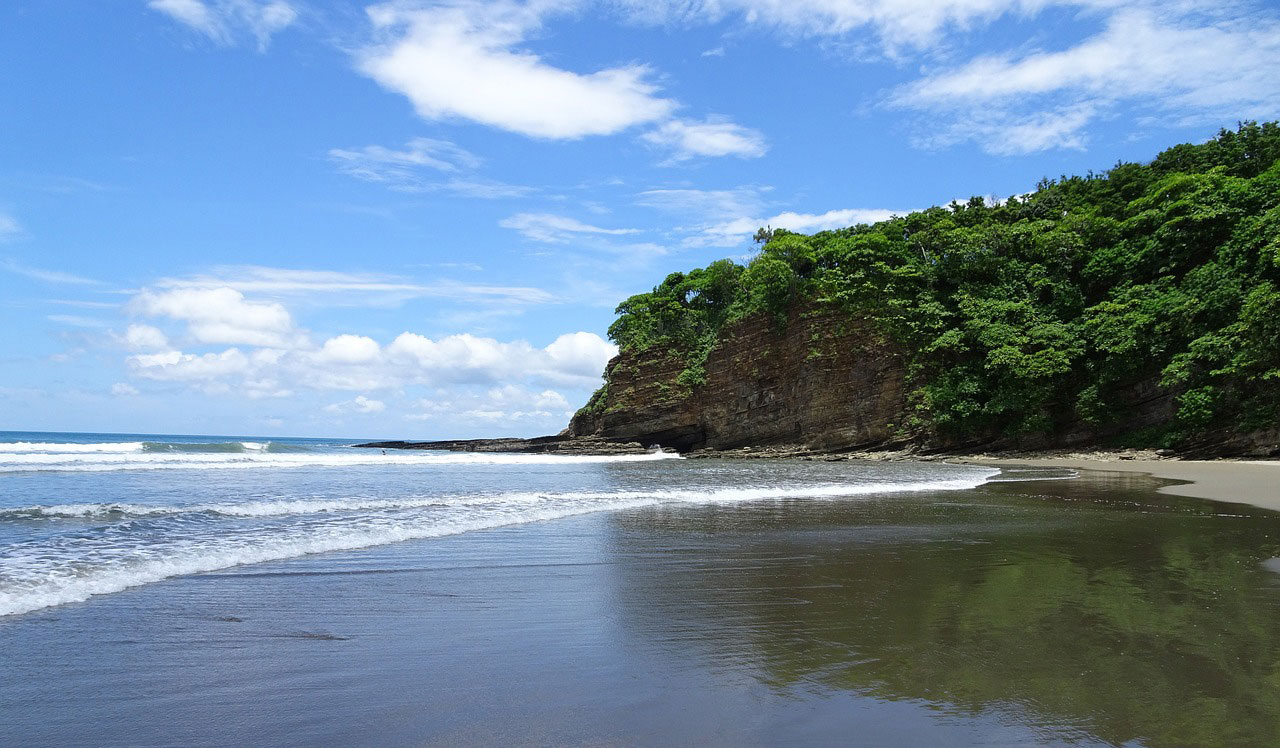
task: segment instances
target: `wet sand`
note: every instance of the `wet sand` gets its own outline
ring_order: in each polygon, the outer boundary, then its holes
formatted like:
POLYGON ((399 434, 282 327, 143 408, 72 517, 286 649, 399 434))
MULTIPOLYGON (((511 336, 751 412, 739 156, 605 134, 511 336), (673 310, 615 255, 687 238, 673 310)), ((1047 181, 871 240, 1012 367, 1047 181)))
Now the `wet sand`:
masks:
POLYGON ((1075 480, 1030 480, 1014 471, 1010 481, 962 491, 628 509, 182 577, 8 620, 3 628, 0 744, 29 746, 402 745, 776 746, 784 745, 951 746, 1272 746, 1280 725, 1280 585, 1280 514, 1154 493, 1161 482, 1136 473, 1088 473, 1075 480))
POLYGON ((1154 477, 1179 482, 1157 488, 1158 492, 1170 495, 1248 504, 1280 512, 1280 461, 1261 461, 1225 460, 1205 461, 1121 459, 1062 457, 1041 457, 998 459, 974 455, 947 461, 998 466, 1014 466, 1019 465, 1068 468, 1084 470, 1148 474, 1154 477))

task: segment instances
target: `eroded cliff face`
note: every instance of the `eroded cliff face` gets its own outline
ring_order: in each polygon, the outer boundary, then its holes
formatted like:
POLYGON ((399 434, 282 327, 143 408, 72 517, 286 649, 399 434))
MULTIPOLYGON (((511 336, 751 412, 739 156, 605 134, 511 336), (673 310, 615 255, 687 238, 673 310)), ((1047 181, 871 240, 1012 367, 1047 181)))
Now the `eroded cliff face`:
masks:
POLYGON ((832 308, 804 306, 794 310, 784 326, 765 316, 727 325, 705 363, 706 383, 690 388, 677 380, 685 365, 679 358, 650 351, 640 354, 624 352, 610 362, 606 371, 607 391, 600 403, 575 415, 567 431, 570 435, 632 440, 674 448, 682 451, 788 444, 825 452, 880 446, 893 438, 904 412, 904 359, 901 352, 866 324, 832 308))
MULTIPOLYGON (((948 437, 935 433, 906 433, 901 427, 907 417, 905 352, 865 323, 837 307, 808 304, 793 310, 785 326, 764 315, 725 326, 705 365, 706 382, 693 388, 677 381, 686 364, 681 358, 658 351, 624 352, 608 363, 604 398, 576 414, 561 437, 590 437, 675 448, 681 452, 777 446, 822 453, 903 448, 926 452, 954 452, 1098 448, 1111 443, 1116 436, 1173 422, 1176 392, 1160 386, 1154 379, 1135 382, 1119 394, 1115 415, 1104 424, 1082 422, 1064 406, 1052 432, 1027 434, 969 433, 948 437)), ((1226 429, 1204 434, 1179 449, 1190 456, 1280 456, 1280 427, 1253 431, 1226 429)))

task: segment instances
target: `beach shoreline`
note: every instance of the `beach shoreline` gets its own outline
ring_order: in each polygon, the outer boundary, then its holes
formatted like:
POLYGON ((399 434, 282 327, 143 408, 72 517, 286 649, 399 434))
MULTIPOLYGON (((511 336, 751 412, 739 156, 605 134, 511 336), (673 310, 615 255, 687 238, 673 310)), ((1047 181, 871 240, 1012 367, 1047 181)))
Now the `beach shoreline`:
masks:
MULTIPOLYGON (((1087 451, 1051 450, 1007 453, 945 453, 923 454, 909 450, 883 450, 833 453, 819 451, 800 445, 768 445, 725 450, 699 450, 683 455, 695 459, 794 459, 818 461, 854 460, 944 462, 1002 467, 1025 466, 1054 467, 1105 472, 1138 473, 1180 482, 1159 488, 1158 492, 1170 495, 1252 505, 1273 511, 1280 511, 1280 460, 1229 458, 1190 461, 1156 450, 1087 451)), ((639 443, 558 435, 531 439, 511 438, 424 442, 390 441, 353 445, 358 448, 568 454, 632 454, 652 451, 639 443)))
POLYGON ((1102 455, 1079 456, 1036 456, 1001 458, 977 455, 947 457, 946 461, 961 464, 989 465, 995 467, 1029 466, 1036 467, 1057 467, 1098 472, 1113 472, 1150 475, 1156 478, 1180 482, 1155 489, 1161 494, 1251 505, 1273 511, 1280 511, 1280 460, 1189 460, 1123 457, 1119 459, 1102 455))

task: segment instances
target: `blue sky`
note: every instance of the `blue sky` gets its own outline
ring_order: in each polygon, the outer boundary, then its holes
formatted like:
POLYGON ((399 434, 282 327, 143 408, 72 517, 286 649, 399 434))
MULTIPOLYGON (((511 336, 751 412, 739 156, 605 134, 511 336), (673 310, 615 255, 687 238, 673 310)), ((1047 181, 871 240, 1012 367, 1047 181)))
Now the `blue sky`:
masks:
POLYGON ((313 0, 9 0, 0 11, 0 429, 430 438, 554 433, 586 399, 613 350, 604 336, 618 302, 677 271, 753 252, 750 235, 759 224, 809 231, 869 221, 977 194, 1003 196, 1029 191, 1042 176, 1102 170, 1121 160, 1148 160, 1168 144, 1203 140, 1238 120, 1280 117, 1280 12, 1273 3, 947 0, 571 0, 344 3, 313 0))

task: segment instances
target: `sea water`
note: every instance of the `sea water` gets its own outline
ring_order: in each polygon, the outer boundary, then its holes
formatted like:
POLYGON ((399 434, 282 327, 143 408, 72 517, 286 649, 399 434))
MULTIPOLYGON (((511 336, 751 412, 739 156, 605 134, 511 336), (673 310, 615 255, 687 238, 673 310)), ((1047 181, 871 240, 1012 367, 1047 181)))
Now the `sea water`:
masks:
POLYGON ((0 617, 15 616, 185 575, 291 558, 457 534, 515 524, 666 503, 724 503, 796 499, 828 500, 895 493, 971 489, 1000 472, 992 468, 936 464, 763 464, 686 461, 671 453, 605 456, 456 453, 358 448, 352 440, 279 438, 0 432, 0 617))
POLYGON ((664 454, 612 457, 449 454, 358 449, 343 440, 153 435, 3 434, 0 448, 0 746, 112 746, 805 745, 946 746, 1274 746, 1280 721, 1280 515, 1251 507, 1185 499, 1154 492, 1163 483, 1140 475, 910 463, 682 459, 664 454))

